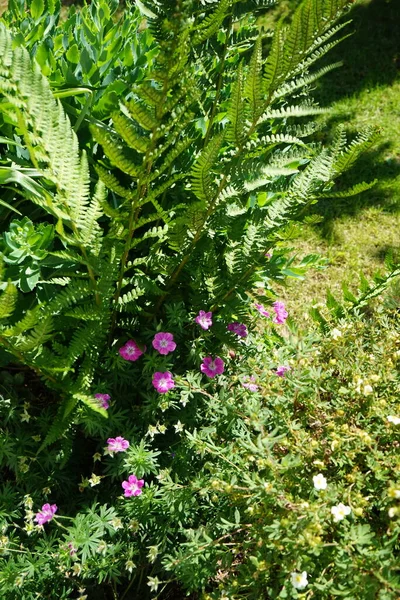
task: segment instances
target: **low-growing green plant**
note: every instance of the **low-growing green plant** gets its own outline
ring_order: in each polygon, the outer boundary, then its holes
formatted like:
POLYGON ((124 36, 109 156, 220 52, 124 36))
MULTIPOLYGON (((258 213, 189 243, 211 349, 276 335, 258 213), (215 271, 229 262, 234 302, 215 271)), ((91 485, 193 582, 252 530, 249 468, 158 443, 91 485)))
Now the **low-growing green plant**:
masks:
MULTIPOLYGON (((308 0, 300 6, 288 28, 279 25, 272 36, 257 28, 256 15, 271 2, 144 2, 128 9, 125 21, 115 25, 106 3, 99 0, 60 23, 57 3, 11 1, 5 27, 0 24, 0 181, 5 188, 0 245, 3 257, 0 342, 2 363, 10 371, 4 377, 2 456, 5 473, 2 494, 5 561, 0 576, 1 588, 21 598, 47 597, 68 598, 84 587, 90 598, 162 594, 178 583, 187 591, 224 595, 225 584, 233 597, 286 597, 305 583, 305 575, 289 575, 303 565, 296 551, 276 554, 275 542, 256 552, 261 527, 283 545, 273 526, 290 496, 309 497, 309 481, 292 482, 292 459, 280 466, 279 444, 296 430, 278 404, 294 352, 280 330, 288 317, 284 305, 276 299, 273 285, 322 265, 318 256, 297 257, 287 243, 293 227, 319 198, 346 194, 335 190, 335 178, 353 165, 358 155, 373 143, 374 133, 366 130, 349 143, 340 127, 330 148, 313 142, 314 123, 299 125, 296 121, 324 111, 309 99, 310 85, 331 67, 313 71, 314 63, 340 40, 334 37, 346 23, 336 24, 351 2, 344 0, 308 0), (270 520, 265 517, 264 496, 268 485, 279 478, 267 508, 277 507, 270 520), (71 85, 97 89, 83 107, 71 85), (278 399, 269 406, 258 392, 270 384, 278 399), (268 559, 268 577, 259 577, 253 567, 268 559), (252 468, 258 453, 271 455, 270 463, 252 468), (132 49, 136 72, 132 76, 124 47, 132 49), (260 338, 257 318, 267 318, 267 330, 260 338), (143 37, 132 42, 133 32, 144 30, 143 37), (77 84, 69 76, 74 63, 77 84), (112 87, 119 72, 123 84, 112 87), (86 46, 94 35, 92 55, 86 46)), ((327 554, 315 567, 324 593, 331 593, 327 554)), ((351 195, 371 186, 362 182, 346 192, 351 195)), ((304 390, 317 390, 305 376, 304 390)), ((289 547, 299 535, 294 528, 289 547)))

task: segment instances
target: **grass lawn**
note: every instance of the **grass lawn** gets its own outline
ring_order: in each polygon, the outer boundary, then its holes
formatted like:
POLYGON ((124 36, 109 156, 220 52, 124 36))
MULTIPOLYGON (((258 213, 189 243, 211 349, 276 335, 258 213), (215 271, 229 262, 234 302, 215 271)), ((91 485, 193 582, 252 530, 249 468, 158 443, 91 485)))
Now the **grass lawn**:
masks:
MULTIPOLYGON (((398 27, 400 20, 400 3, 396 0, 360 0, 351 12, 353 22, 350 27, 354 34, 342 43, 326 57, 326 62, 344 61, 343 67, 329 74, 319 83, 314 95, 322 106, 332 106, 333 114, 324 119, 328 135, 337 123, 342 122, 351 134, 369 125, 380 129, 381 140, 372 151, 366 154, 342 180, 344 188, 358 181, 378 179, 378 183, 373 189, 358 196, 339 201, 328 200, 316 208, 325 219, 319 226, 305 228, 301 238, 293 244, 299 252, 319 252, 330 260, 330 266, 324 271, 310 274, 305 282, 293 282, 283 293, 294 314, 304 313, 305 307, 324 299, 327 288, 339 291, 343 280, 353 289, 357 287, 357 275, 361 270, 368 276, 382 268, 385 255, 389 249, 400 259, 400 39, 398 27)), ((286 1, 281 4, 280 14, 288 14, 295 3, 286 1)))

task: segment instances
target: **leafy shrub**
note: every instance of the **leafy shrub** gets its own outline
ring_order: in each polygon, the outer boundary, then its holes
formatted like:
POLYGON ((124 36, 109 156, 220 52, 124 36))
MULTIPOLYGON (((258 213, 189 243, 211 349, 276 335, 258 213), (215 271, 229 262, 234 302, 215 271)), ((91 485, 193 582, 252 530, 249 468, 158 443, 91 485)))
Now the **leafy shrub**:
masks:
MULTIPOLYGON (((338 40, 333 37, 344 27, 335 23, 350 3, 346 0, 306 1, 296 13, 288 30, 278 26, 272 38, 258 29, 255 15, 270 2, 205 2, 143 2, 127 10, 123 24, 113 23, 115 4, 100 0, 59 22, 59 3, 12 1, 5 21, 12 33, 0 23, 1 148, 0 180, 7 192, 1 202, 3 271, 0 302, 2 362, 10 372, 4 376, 2 459, 5 472, 2 493, 5 565, 0 574, 3 590, 18 597, 69 597, 83 586, 93 598, 109 593, 115 597, 147 592, 161 594, 176 580, 188 591, 214 590, 228 576, 232 595, 291 594, 287 571, 302 566, 299 558, 279 553, 268 580, 255 574, 253 567, 267 558, 255 551, 253 533, 281 517, 280 509, 264 520, 265 485, 281 474, 277 495, 271 496, 270 507, 297 490, 300 498, 309 496, 306 480, 291 482, 293 465, 272 455, 293 429, 279 404, 283 382, 297 386, 279 359, 297 355, 279 331, 287 315, 274 294, 273 282, 303 276, 308 268, 321 265, 316 255, 298 259, 285 242, 292 227, 320 197, 335 196, 334 182, 374 140, 373 132, 363 132, 349 144, 340 128, 330 148, 313 142, 314 123, 298 124, 297 119, 322 112, 309 98, 309 86, 328 69, 310 69, 338 40), (255 390, 254 374, 278 396, 269 407, 255 390), (260 339, 255 316, 268 315, 268 330, 260 339), (259 454, 271 453, 271 463, 256 465, 259 454), (82 89, 91 89, 90 102, 80 102, 82 89), (238 551, 222 557, 227 543, 238 551)), ((315 568, 329 593, 328 566, 326 553, 315 568)), ((351 195, 371 186, 361 183, 347 192, 351 195)), ((315 389, 304 374, 307 393, 315 389)))

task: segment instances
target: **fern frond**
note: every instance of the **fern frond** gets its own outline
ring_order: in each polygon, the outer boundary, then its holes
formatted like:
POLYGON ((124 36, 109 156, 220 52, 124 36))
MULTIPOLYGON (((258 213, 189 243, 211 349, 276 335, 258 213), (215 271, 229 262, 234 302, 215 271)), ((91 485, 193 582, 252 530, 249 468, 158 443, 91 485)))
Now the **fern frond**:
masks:
POLYGON ((316 198, 320 199, 321 198, 345 198, 360 194, 361 193, 374 187, 378 181, 377 178, 371 182, 367 183, 368 182, 361 182, 356 184, 350 188, 340 191, 336 191, 320 193, 316 194, 316 198))
MULTIPOLYGON (((94 167, 99 176, 106 186, 112 191, 123 198, 130 199, 134 196, 135 190, 128 189, 121 185, 117 177, 97 162, 94 167)), ((104 213, 111 217, 116 216, 112 208, 107 204, 104 208, 104 213)))
POLYGON ((299 105, 287 106, 280 109, 270 110, 267 111, 260 117, 259 122, 261 123, 268 120, 273 119, 277 119, 295 117, 311 116, 312 115, 325 114, 330 112, 330 109, 326 108, 322 108, 315 105, 311 103, 304 103, 299 105))

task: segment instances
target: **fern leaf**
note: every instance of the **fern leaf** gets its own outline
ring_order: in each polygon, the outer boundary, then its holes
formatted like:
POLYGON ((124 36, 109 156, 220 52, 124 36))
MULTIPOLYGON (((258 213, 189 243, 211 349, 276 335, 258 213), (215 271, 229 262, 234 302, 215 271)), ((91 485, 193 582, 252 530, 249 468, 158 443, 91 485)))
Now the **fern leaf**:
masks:
POLYGON ((260 109, 262 113, 263 84, 262 71, 262 39, 260 34, 256 41, 245 82, 244 92, 247 99, 249 100, 251 113, 253 122, 257 121, 257 120, 260 115, 260 109))
POLYGON ((214 179, 212 175, 212 170, 217 160, 223 139, 223 132, 210 140, 207 146, 203 149, 192 168, 192 190, 199 200, 207 202, 211 201, 215 193, 214 179))
POLYGON ((3 293, 0 298, 0 319, 5 319, 11 316, 14 312, 18 294, 17 289, 12 283, 8 283, 3 293))
POLYGON ((121 112, 115 111, 112 115, 113 124, 116 131, 120 136, 128 145, 131 148, 140 153, 146 153, 149 147, 150 143, 149 139, 139 134, 134 124, 134 122, 121 112))
POLYGON ((243 95, 243 66, 241 63, 238 68, 236 78, 233 84, 231 96, 227 112, 229 123, 227 127, 227 139, 240 147, 245 138, 245 107, 243 95))
POLYGON ((130 155, 125 147, 117 137, 109 132, 103 127, 91 124, 90 128, 94 138, 102 147, 105 154, 109 159, 111 163, 125 173, 137 179, 143 172, 142 167, 134 162, 134 157, 130 155))
POLYGON ((136 101, 132 100, 125 104, 129 112, 132 117, 143 129, 151 131, 156 129, 158 126, 158 122, 155 116, 154 111, 152 111, 136 101))
MULTIPOLYGON (((109 189, 118 195, 124 198, 130 199, 134 196, 135 190, 131 190, 121 185, 116 176, 98 163, 94 165, 96 171, 101 179, 107 187, 109 189)), ((107 204, 103 209, 105 213, 109 216, 114 217, 114 212, 111 213, 109 212, 114 210, 107 204)), ((115 213, 118 214, 118 211, 115 213)))

